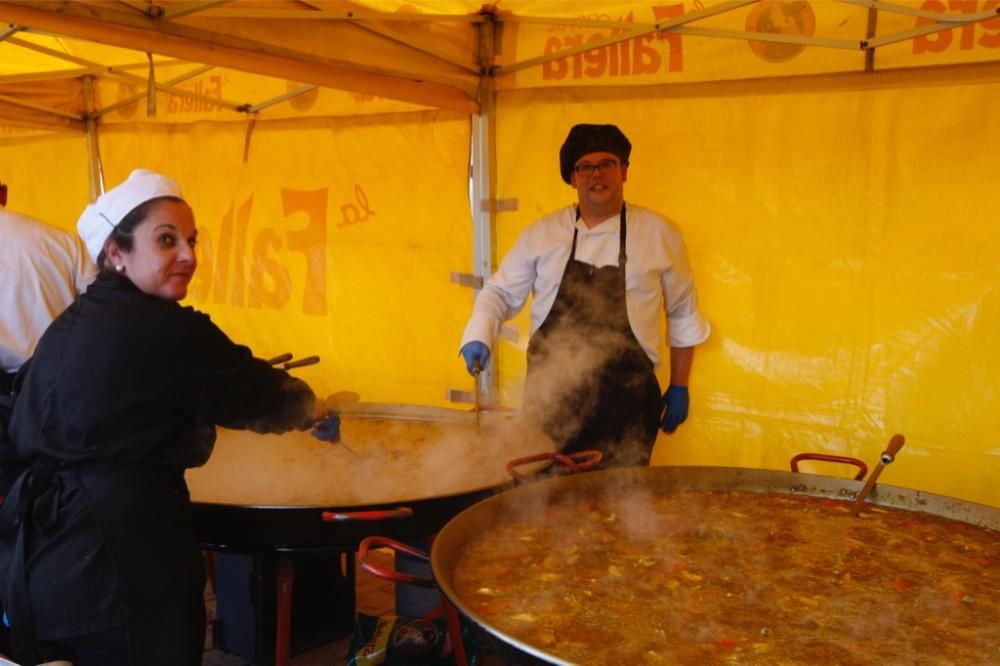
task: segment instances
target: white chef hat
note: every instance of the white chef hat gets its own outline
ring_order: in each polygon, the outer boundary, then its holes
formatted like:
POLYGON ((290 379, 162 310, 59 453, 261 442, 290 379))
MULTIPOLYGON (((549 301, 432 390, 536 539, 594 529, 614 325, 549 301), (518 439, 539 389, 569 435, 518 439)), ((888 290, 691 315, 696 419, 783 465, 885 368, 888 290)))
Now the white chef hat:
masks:
POLYGON ((108 237, 125 216, 138 206, 152 199, 168 196, 182 198, 180 187, 174 179, 143 169, 135 169, 124 182, 104 193, 85 209, 78 220, 77 229, 80 236, 83 240, 92 259, 96 262, 108 237))

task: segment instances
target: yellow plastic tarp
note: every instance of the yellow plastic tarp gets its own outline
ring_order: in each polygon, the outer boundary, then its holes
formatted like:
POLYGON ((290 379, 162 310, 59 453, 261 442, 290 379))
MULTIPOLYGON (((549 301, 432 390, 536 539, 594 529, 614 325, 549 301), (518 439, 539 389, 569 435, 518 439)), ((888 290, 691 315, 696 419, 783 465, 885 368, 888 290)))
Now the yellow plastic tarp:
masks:
POLYGON ((172 127, 108 128, 102 135, 102 154, 113 167, 107 174, 109 185, 121 181, 133 167, 145 166, 175 175, 196 212, 199 228, 199 269, 191 288, 190 303, 211 313, 214 320, 235 339, 249 344, 263 358, 290 351, 297 357, 319 354, 323 363, 295 371, 322 395, 339 390, 357 391, 365 401, 444 404, 444 386, 461 376, 453 344, 469 301, 469 294, 449 282, 450 271, 469 265, 471 252, 466 151, 469 139, 468 119, 445 113, 423 112, 330 121, 257 123, 250 138, 249 160, 243 164, 246 125, 199 123, 176 132, 172 127))
MULTIPOLYGON (((100 134, 108 187, 121 182, 134 167, 151 168, 176 177, 194 211, 199 229, 199 267, 186 302, 206 311, 235 340, 249 345, 258 356, 268 358, 290 351, 298 358, 319 354, 322 363, 294 371, 323 395, 342 390, 357 391, 365 401, 446 405, 445 386, 472 387, 457 359, 456 344, 471 301, 470 291, 450 283, 450 273, 470 266, 472 238, 468 196, 469 120, 452 114, 429 111, 329 121, 257 123, 251 135, 248 162, 243 162, 247 130, 245 123, 198 123, 181 127, 165 125, 109 126, 100 134)), ((87 202, 86 155, 84 142, 58 134, 39 140, 4 140, 0 155, 10 190, 9 206, 70 229, 87 202)))
MULTIPOLYGON (((691 417, 674 435, 660 437, 654 463, 728 465, 785 469, 796 452, 816 452, 854 456, 873 466, 893 433, 904 433, 908 444, 881 481, 996 505, 1000 504, 1000 451, 996 439, 1000 415, 1000 229, 992 222, 1000 195, 986 184, 1000 146, 1000 122, 981 111, 1000 103, 1000 81, 957 83, 931 79, 910 88, 869 89, 819 80, 808 86, 773 86, 764 90, 745 83, 670 100, 668 91, 619 91, 614 95, 540 91, 502 94, 499 105, 498 165, 501 197, 518 200, 518 211, 499 215, 498 250, 502 256, 525 226, 545 212, 573 201, 576 193, 559 179, 557 153, 568 127, 577 122, 619 123, 634 145, 625 198, 660 211, 682 225, 696 275, 702 308, 713 324, 713 335, 696 353, 691 382, 691 417)), ((521 340, 499 348, 503 400, 518 404, 529 321, 524 312, 517 320, 521 340)), ((855 469, 811 464, 810 471, 852 476, 855 469)), ((669 369, 660 368, 661 383, 665 386, 669 369)))
POLYGON ((82 135, 59 132, 49 132, 0 127, 0 181, 8 185, 8 209, 37 217, 61 228, 74 229, 76 221, 88 201, 87 152, 86 144, 82 135))
MULTIPOLYGON (((496 219, 497 260, 529 222, 575 197, 558 178, 557 149, 574 122, 618 122, 635 143, 626 197, 674 218, 685 231, 704 309, 715 331, 694 357, 691 417, 675 435, 661 437, 653 462, 785 468, 795 452, 853 455, 872 465, 895 431, 908 442, 882 481, 1000 506, 1000 448, 996 443, 1000 366, 1000 233, 993 221, 1000 196, 990 184, 1000 140, 996 109, 1000 88, 1000 19, 992 18, 881 45, 868 57, 860 40, 888 40, 927 28, 929 11, 961 17, 998 9, 998 0, 908 2, 873 13, 859 3, 762 1, 709 17, 725 2, 502 2, 496 3, 498 198, 518 205, 496 219), (832 41, 835 48, 740 38, 742 30, 832 41), (650 26, 701 12, 706 17, 656 35, 650 26), (639 29, 623 42, 574 53, 570 50, 639 29), (564 51, 566 57, 519 66, 564 51)), ((469 177, 470 116, 460 111, 432 111, 411 80, 404 96, 387 86, 374 90, 317 88, 272 106, 266 102, 302 88, 302 82, 258 75, 247 56, 199 73, 156 95, 155 116, 145 99, 131 100, 97 118, 106 182, 112 187, 137 166, 158 169, 179 178, 200 225, 199 269, 189 300, 261 356, 319 354, 323 363, 296 372, 323 393, 354 389, 366 400, 444 405, 446 389, 473 387, 455 352, 471 303, 471 291, 450 282, 450 273, 473 270, 469 177), (231 107, 266 104, 252 117, 231 107)), ((87 149, 81 119, 86 63, 110 65, 132 77, 102 77, 96 82, 94 106, 99 111, 144 91, 148 69, 145 53, 29 31, 0 40, 0 179, 10 185, 10 207, 71 229, 87 200, 87 149)), ((211 31, 336 62, 352 60, 368 71, 404 71, 475 97, 476 20, 376 21, 365 27, 308 19, 226 18, 225 10, 343 11, 344 3, 232 2, 174 21, 187 41, 153 57, 156 82, 190 74, 198 62, 178 63, 179 53, 209 55, 193 30, 211 31), (401 36, 444 57, 417 55, 396 40, 401 36), (377 31, 392 33, 385 49, 377 31)), ((521 339, 498 347, 499 402, 519 405, 528 325, 524 314, 514 322, 521 339)), ((386 2, 351 3, 359 9, 445 15, 479 12, 476 2, 386 2)), ((120 2, 89 4, 95 11, 132 12, 120 2)), ((813 463, 804 469, 847 476, 854 472, 813 463)))

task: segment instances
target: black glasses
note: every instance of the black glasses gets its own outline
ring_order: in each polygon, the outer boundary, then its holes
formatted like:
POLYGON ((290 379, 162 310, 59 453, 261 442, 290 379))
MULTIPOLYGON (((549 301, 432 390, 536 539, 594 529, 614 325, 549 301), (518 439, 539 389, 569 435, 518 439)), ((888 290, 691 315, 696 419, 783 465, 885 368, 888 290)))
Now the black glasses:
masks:
POLYGON ((575 165, 574 170, 577 175, 584 177, 589 177, 597 170, 604 174, 608 173, 619 166, 619 161, 611 159, 605 159, 595 164, 587 162, 583 162, 575 165))

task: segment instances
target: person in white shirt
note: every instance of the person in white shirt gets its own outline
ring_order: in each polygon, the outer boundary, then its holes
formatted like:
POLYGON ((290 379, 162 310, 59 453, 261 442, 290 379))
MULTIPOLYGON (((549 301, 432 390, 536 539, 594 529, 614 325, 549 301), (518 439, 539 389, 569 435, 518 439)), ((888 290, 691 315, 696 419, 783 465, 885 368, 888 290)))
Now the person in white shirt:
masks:
POLYGON ((658 427, 670 434, 688 417, 688 384, 695 347, 710 336, 710 324, 698 309, 697 293, 680 228, 655 212, 624 201, 624 184, 627 180, 631 143, 617 126, 584 124, 572 127, 559 153, 562 179, 577 190, 577 203, 552 213, 528 226, 477 297, 461 343, 461 353, 471 374, 485 368, 502 323, 516 315, 532 294, 528 365, 523 404, 525 415, 545 431, 565 453, 595 449, 602 452, 605 467, 648 464, 658 427), (658 366, 661 302, 666 312, 671 381, 663 396, 653 369, 658 366))
POLYGON ((26 216, 0 209, 0 336, 0 395, 9 394, 15 374, 31 356, 40 337, 49 325, 96 278, 96 268, 76 234, 56 228, 26 216))

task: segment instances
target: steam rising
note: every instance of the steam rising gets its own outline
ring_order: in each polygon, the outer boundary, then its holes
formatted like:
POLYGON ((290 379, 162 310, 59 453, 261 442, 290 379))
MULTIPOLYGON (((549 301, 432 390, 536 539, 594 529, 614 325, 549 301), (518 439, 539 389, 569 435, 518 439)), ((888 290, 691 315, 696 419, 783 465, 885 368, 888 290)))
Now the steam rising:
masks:
POLYGON ((293 432, 277 435, 219 429, 215 450, 206 466, 186 471, 193 501, 263 506, 344 506, 408 500, 468 492, 498 485, 510 480, 505 465, 512 459, 555 450, 550 439, 511 414, 483 413, 481 434, 477 434, 471 419, 442 422, 391 419, 342 414, 341 443, 321 442, 306 432, 293 432))
MULTIPOLYGON (((591 445, 573 446, 574 440, 580 436, 587 417, 597 409, 622 398, 623 392, 642 394, 641 385, 623 385, 620 377, 607 377, 606 366, 624 358, 633 342, 622 328, 614 330, 593 325, 588 317, 606 319, 607 315, 597 310, 604 300, 595 297, 591 291, 575 295, 581 306, 568 317, 576 323, 558 328, 558 334, 533 338, 523 405, 524 417, 548 434, 557 444, 568 443, 571 450, 595 447, 591 445)), ((644 464, 648 459, 649 448, 643 433, 638 430, 610 440, 599 437, 596 446, 611 453, 617 465, 644 464)), ((628 381, 638 384, 643 381, 641 377, 631 376, 628 381)), ((623 405, 624 409, 641 410, 641 405, 623 405)), ((627 321, 620 326, 627 327, 627 321)))
POLYGON ((501 496, 509 498, 493 518, 476 527, 458 552, 453 582, 458 598, 493 630, 497 630, 573 663, 793 664, 930 663, 994 663, 1000 641, 1000 570, 1000 539, 995 531, 978 529, 943 518, 898 510, 872 509, 860 520, 852 515, 846 502, 734 491, 706 492, 678 491, 644 481, 646 469, 626 469, 531 485, 501 496))

